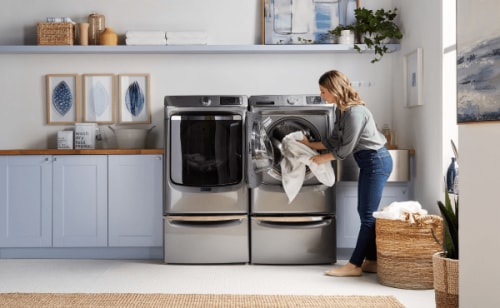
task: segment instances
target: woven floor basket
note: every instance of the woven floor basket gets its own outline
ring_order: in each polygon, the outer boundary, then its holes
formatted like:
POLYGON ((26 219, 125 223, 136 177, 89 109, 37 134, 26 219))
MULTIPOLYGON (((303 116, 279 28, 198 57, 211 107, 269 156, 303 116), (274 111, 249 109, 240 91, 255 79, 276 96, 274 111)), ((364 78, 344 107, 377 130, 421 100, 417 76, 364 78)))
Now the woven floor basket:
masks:
POLYGON ((378 280, 381 284, 393 287, 405 289, 433 289, 433 268, 432 259, 434 254, 442 250, 441 246, 436 242, 432 233, 439 239, 443 239, 443 222, 441 217, 434 215, 427 215, 423 216, 413 216, 407 221, 384 219, 376 219, 377 266, 377 276, 378 280))
POLYGON ((459 261, 452 259, 442 257, 442 254, 438 253, 433 256, 434 285, 436 308, 445 308, 458 307, 459 303, 459 261))
POLYGON ((51 23, 45 23, 41 22, 37 24, 37 45, 73 45, 74 41, 75 33, 74 24, 69 22, 51 23))

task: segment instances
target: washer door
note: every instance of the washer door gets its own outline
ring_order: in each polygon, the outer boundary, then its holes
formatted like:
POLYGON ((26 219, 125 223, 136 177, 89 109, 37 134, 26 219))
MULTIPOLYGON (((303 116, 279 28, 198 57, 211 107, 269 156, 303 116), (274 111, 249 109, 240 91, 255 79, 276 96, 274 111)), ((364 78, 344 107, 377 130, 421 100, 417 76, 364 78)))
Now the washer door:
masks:
POLYGON ((221 114, 181 114, 172 116, 170 120, 170 150, 169 154, 170 178, 173 184, 194 187, 216 187, 236 185, 242 182, 243 176, 243 120, 241 115, 233 114, 221 114))
POLYGON ((248 166, 247 170, 248 182, 250 188, 254 188, 262 183, 263 173, 271 169, 274 164, 274 158, 273 147, 265 129, 265 126, 260 115, 252 112, 247 112, 246 116, 246 127, 248 144, 247 155, 248 166))

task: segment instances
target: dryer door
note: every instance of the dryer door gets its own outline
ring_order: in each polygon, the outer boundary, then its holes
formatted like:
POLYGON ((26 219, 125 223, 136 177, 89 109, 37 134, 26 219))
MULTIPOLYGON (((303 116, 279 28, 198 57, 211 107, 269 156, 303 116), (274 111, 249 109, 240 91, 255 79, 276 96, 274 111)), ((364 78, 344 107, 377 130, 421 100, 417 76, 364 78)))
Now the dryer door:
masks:
POLYGON ((246 122, 247 144, 247 161, 248 163, 247 168, 248 184, 250 188, 254 188, 262 183, 262 173, 272 168, 274 164, 274 156, 272 144, 267 134, 261 115, 257 114, 258 113, 247 112, 246 122))

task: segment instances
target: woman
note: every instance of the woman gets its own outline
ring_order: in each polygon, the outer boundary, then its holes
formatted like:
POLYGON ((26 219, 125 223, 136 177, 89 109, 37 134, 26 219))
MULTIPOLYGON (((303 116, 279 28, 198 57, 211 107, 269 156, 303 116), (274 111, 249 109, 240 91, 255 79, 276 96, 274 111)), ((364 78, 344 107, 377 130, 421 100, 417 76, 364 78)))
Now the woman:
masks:
POLYGON ((365 106, 365 102, 361 100, 357 92, 351 85, 347 77, 339 71, 333 70, 322 75, 319 80, 319 84, 321 96, 326 102, 336 105, 336 119, 331 137, 321 142, 311 142, 305 137, 301 142, 315 150, 328 150, 328 152, 311 157, 311 160, 318 164, 327 163, 335 159, 342 160, 352 153, 360 169, 358 184, 358 211, 361 221, 361 225, 355 249, 349 261, 346 265, 329 270, 325 274, 332 276, 360 276, 362 271, 375 273, 377 256, 375 241, 375 219, 372 214, 378 209, 384 187, 391 172, 393 163, 390 155, 385 146, 386 140, 384 136, 377 128, 371 112, 365 106))

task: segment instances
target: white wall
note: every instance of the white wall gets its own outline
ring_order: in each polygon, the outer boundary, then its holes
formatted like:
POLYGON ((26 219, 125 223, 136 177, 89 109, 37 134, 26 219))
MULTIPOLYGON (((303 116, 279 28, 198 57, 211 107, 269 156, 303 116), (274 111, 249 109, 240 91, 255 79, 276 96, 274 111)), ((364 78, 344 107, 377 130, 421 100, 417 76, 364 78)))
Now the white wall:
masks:
MULTIPOLYGON (((0 114, 0 126, 9 133, 0 135, 0 149, 23 148, 56 148, 56 132, 69 126, 47 125, 45 115, 45 85, 44 78, 45 74, 70 73, 80 74, 89 73, 149 73, 151 77, 151 103, 156 135, 149 147, 163 147, 163 96, 177 94, 243 94, 247 95, 268 94, 291 94, 318 93, 317 79, 325 70, 338 69, 344 72, 354 81, 371 81, 373 86, 359 88, 361 95, 368 103, 381 127, 385 122, 391 124, 392 58, 399 56, 397 52, 385 56, 380 63, 370 64, 372 54, 279 54, 157 55, 91 54, 49 55, 22 55, 0 54, 0 80, 3 96, 2 105, 5 111, 0 114)), ((67 16, 78 22, 84 21, 93 10, 106 15, 106 24, 122 35, 128 30, 146 29, 172 31, 203 30, 208 32, 210 44, 254 44, 260 41, 260 0, 219 0, 215 1, 193 0, 186 1, 160 0, 133 1, 129 0, 88 1, 66 0, 38 1, 34 0, 7 0, 2 3, 5 9, 0 11, 0 45, 35 44, 36 23, 48 16, 67 16)), ((390 6, 390 0, 379 0, 380 5, 390 6)), ((106 136, 111 137, 111 131, 106 126, 103 130, 106 136)), ((109 139, 103 146, 114 146, 113 142, 109 139)))
MULTIPOLYGON (((497 237, 500 233, 500 226, 498 222, 500 215, 499 201, 496 195, 500 181, 498 177, 500 170, 497 157, 500 150, 500 125, 497 121, 493 123, 480 123, 463 125, 459 126, 460 154, 460 260, 460 307, 500 307, 500 299, 498 295, 498 278, 500 274, 500 268, 495 256, 500 255, 500 241, 497 237)), ((457 0, 457 44, 459 48, 484 38, 500 36, 500 26, 497 13, 500 9, 500 3, 496 0, 483 0, 477 3, 465 0, 457 0), (481 22, 477 22, 478 15, 481 22)))
POLYGON ((443 84, 444 50, 442 16, 444 3, 455 0, 438 1, 431 0, 413 1, 396 0, 395 4, 399 9, 404 28, 404 36, 401 46, 401 57, 394 58, 393 85, 396 89, 404 86, 403 67, 403 56, 412 52, 417 48, 423 48, 423 105, 411 108, 405 106, 404 92, 394 91, 393 107, 394 113, 395 130, 405 146, 416 149, 415 165, 416 169, 415 186, 415 198, 427 209, 432 213, 437 213, 437 202, 444 194, 444 174, 452 156, 452 152, 449 139, 454 138, 457 142, 455 118, 450 118, 445 115, 454 115, 454 99, 449 97, 454 95, 455 89, 445 90, 443 84))

